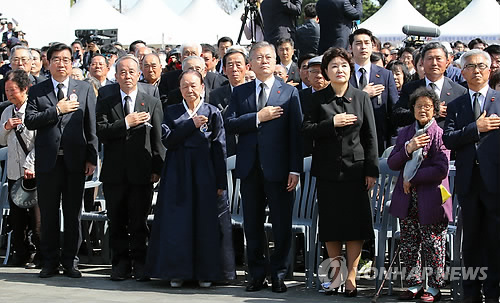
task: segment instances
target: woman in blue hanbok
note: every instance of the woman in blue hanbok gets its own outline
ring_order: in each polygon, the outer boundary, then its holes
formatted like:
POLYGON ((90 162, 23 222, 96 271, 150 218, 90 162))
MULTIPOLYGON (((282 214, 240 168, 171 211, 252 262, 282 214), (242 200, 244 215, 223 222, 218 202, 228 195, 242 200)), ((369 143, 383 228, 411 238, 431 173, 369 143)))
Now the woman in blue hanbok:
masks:
POLYGON ((227 186, 226 173, 225 135, 222 116, 217 108, 202 101, 203 85, 202 75, 198 71, 190 70, 181 74, 180 89, 184 99, 182 103, 169 106, 165 111, 162 127, 162 142, 168 148, 161 179, 160 188, 149 246, 146 269, 150 277, 170 280, 171 287, 181 287, 185 280, 198 280, 200 287, 209 287, 212 281, 218 281, 234 277, 228 276, 223 269, 223 253, 221 246, 223 228, 221 228, 219 221, 218 199, 221 200, 227 186))

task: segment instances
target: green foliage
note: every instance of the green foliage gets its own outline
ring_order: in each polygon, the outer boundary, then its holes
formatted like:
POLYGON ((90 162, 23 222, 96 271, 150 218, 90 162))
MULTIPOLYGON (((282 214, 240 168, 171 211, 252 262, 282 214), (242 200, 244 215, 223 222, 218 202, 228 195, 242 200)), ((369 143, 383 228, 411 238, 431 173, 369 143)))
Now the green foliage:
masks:
POLYGON ((371 0, 364 0, 363 3, 363 14, 361 22, 365 21, 367 19, 377 12, 380 7, 378 4, 371 0))
POLYGON ((439 26, 445 23, 451 19, 463 10, 472 0, 443 0, 439 1, 431 0, 410 0, 410 3, 423 15, 432 22, 439 26))

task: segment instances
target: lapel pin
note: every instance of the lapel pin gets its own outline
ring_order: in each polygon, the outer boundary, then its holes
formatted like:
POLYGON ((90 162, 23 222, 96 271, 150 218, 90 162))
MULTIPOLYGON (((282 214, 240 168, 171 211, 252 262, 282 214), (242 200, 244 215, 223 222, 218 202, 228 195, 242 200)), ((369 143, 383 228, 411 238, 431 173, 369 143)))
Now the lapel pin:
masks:
POLYGON ((280 91, 278 89, 277 93, 280 94, 280 91))
POLYGON ((375 75, 377 76, 375 77, 380 78, 380 75, 378 74, 375 75))
POLYGON ((448 97, 449 96, 452 94, 449 92, 446 93, 448 97))
POLYGON ((141 106, 144 106, 144 103, 141 103, 141 106))
POLYGON ((491 102, 494 102, 495 101, 495 97, 492 97, 491 100, 491 102))
POLYGON ((73 92, 69 97, 69 100, 72 101, 76 101, 78 100, 78 96, 73 92))
POLYGON ((352 101, 352 98, 350 97, 347 99, 350 101, 352 101))

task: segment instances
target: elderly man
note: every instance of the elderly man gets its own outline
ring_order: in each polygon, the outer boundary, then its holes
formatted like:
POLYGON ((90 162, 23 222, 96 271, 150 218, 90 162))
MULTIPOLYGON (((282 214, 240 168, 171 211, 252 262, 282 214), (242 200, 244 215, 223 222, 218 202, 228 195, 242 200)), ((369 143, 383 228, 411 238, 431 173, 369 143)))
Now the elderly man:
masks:
POLYGON ((30 51, 33 57, 32 65, 30 70, 30 74, 34 76, 40 78, 40 80, 45 80, 46 78, 42 75, 40 75, 41 69, 42 68, 41 53, 39 49, 31 48, 30 51))
POLYGON ((452 81, 444 76, 446 70, 447 64, 448 53, 445 47, 439 42, 432 42, 425 45, 421 51, 425 75, 425 79, 416 80, 403 85, 401 91, 399 100, 396 105, 393 112, 393 123, 399 127, 409 125, 415 121, 414 117, 409 108, 409 96, 419 87, 425 86, 433 89, 440 98, 441 104, 439 116, 436 120, 442 129, 444 126, 444 121, 447 114, 447 104, 458 97, 467 93, 467 90, 462 86, 452 81))
MULTIPOLYGON (((230 47, 222 59, 224 74, 227 75, 229 83, 225 84, 218 88, 217 88, 210 92, 209 99, 210 103, 220 109, 224 113, 229 103, 233 89, 238 86, 245 83, 245 75, 249 68, 249 63, 246 55, 244 49, 237 47, 230 47)), ((226 134, 226 148, 228 157, 234 155, 236 152, 236 139, 234 135, 226 134)))
POLYGON ((92 175, 97 164, 97 139, 95 131, 95 110, 96 98, 93 90, 88 83, 70 78, 72 67, 72 49, 63 43, 55 43, 48 49, 47 56, 50 63, 51 78, 30 88, 26 111, 25 124, 28 129, 37 131, 35 143, 35 164, 38 200, 41 216, 41 241, 42 263, 41 278, 47 278, 59 274, 59 264, 63 266, 65 275, 72 278, 81 278, 81 272, 77 269, 78 260, 77 253, 81 242, 80 225, 80 218, 85 178, 92 175), (60 204, 64 215, 64 236, 62 248, 59 241, 60 237, 59 214, 60 204))
POLYGON ((89 73, 91 77, 93 77, 98 80, 102 87, 113 83, 113 82, 107 79, 107 75, 109 70, 107 58, 100 54, 96 54, 92 57, 89 68, 89 73))
POLYGON ((230 103, 225 114, 226 120, 226 132, 239 135, 235 176, 241 179, 241 191, 244 219, 244 230, 247 241, 248 271, 251 277, 245 291, 258 291, 268 286, 266 281, 267 269, 271 270, 272 292, 285 292, 287 288, 284 279, 288 271, 288 257, 291 245, 291 222, 295 187, 298 182, 303 163, 300 137, 302 118, 298 93, 296 89, 276 78, 273 74, 276 63, 276 54, 274 46, 266 42, 257 42, 250 50, 250 66, 257 76, 256 80, 234 88, 230 103), (269 205, 274 241, 274 251, 270 259, 270 265, 264 255, 265 248, 263 240, 266 205, 269 205))
POLYGON ((350 84, 366 92, 370 97, 374 112, 377 134, 379 157, 387 147, 391 146, 391 138, 394 134, 395 130, 390 120, 394 106, 398 100, 398 93, 392 72, 381 67, 371 63, 370 58, 373 51, 373 35, 371 31, 360 27, 349 36, 349 41, 353 54, 353 60, 355 64, 354 72, 350 79, 350 84))
POLYGON ((487 52, 475 49, 467 52, 461 56, 462 74, 468 83, 468 92, 448 104, 446 119, 444 128, 443 141, 446 147, 456 153, 456 166, 455 189, 461 209, 463 221, 463 236, 462 251, 465 269, 478 271, 480 267, 483 274, 463 280, 465 302, 482 302, 481 290, 487 302, 498 302, 500 295, 499 283, 500 279, 498 252, 500 248, 499 163, 500 153, 500 93, 488 87, 488 81, 490 73, 491 59, 487 52))
POLYGON ((147 43, 141 40, 134 40, 129 46, 129 54, 135 55, 137 47, 138 48, 145 47, 147 43))
POLYGON ((162 67, 161 61, 159 55, 155 53, 151 53, 144 56, 142 67, 143 79, 141 82, 147 83, 158 87, 160 82, 161 77, 162 67))
POLYGON ((144 273, 144 269, 146 254, 146 246, 148 235, 147 217, 150 211, 153 183, 159 180, 165 154, 165 150, 161 142, 161 124, 163 117, 163 112, 160 100, 139 91, 137 84, 140 73, 139 61, 133 55, 127 55, 118 59, 116 67, 116 78, 120 88, 119 92, 111 95, 97 102, 97 134, 104 146, 104 160, 100 179, 103 183, 103 190, 108 206, 108 214, 110 221, 110 246, 112 250, 112 267, 111 280, 118 281, 127 279, 132 276, 138 281, 148 280, 144 273))
POLYGON ((311 59, 317 56, 316 55, 312 53, 308 53, 300 56, 298 60, 298 64, 300 77, 301 80, 297 88, 300 91, 310 87, 308 67, 308 63, 310 59, 311 59))
POLYGON ((144 46, 140 46, 142 47, 136 47, 135 56, 139 61, 141 67, 142 67, 144 56, 145 58, 145 55, 153 53, 153 51, 150 47, 144 46))
MULTIPOLYGON (((299 91, 299 95, 300 99, 302 112, 306 111, 308 106, 312 101, 312 94, 317 91, 321 90, 328 86, 331 83, 323 77, 321 70, 321 64, 323 56, 318 56, 308 60, 308 82, 312 85, 309 87, 299 91)), ((303 156, 306 157, 312 155, 313 143, 313 138, 303 135, 303 156)))

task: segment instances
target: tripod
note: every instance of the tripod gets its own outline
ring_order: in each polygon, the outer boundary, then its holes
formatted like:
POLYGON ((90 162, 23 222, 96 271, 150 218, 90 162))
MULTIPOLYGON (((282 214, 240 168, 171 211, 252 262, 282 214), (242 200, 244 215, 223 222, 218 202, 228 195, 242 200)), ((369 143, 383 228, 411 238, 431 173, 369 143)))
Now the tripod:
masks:
POLYGON ((248 0, 245 6, 244 14, 242 18, 242 22, 237 41, 237 44, 240 45, 241 40, 245 25, 248 20, 250 20, 250 26, 252 36, 251 41, 252 44, 256 42, 255 37, 256 39, 257 26, 260 26, 262 31, 264 31, 263 21, 262 21, 257 4, 257 0, 248 0))

